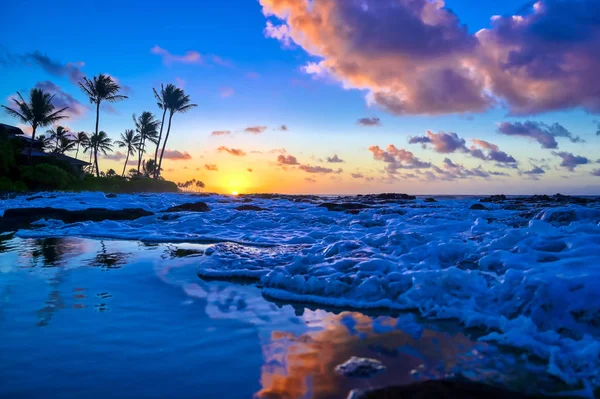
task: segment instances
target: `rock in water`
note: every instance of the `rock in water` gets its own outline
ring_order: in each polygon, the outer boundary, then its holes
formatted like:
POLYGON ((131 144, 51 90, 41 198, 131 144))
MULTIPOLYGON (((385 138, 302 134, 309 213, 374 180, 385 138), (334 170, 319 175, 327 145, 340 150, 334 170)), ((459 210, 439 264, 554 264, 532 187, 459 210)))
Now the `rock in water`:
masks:
POLYGON ((102 208, 90 208, 82 210, 70 210, 47 207, 43 208, 21 208, 7 209, 4 214, 0 219, 0 231, 14 231, 25 227, 34 222, 41 219, 53 219, 62 221, 66 223, 72 223, 84 221, 89 221, 96 222, 106 220, 134 220, 144 216, 150 216, 154 213, 140 208, 134 208, 117 210, 113 210, 102 208))
POLYGON ((184 211, 193 212, 206 212, 211 210, 205 202, 197 202, 195 203, 186 203, 168 208, 165 212, 180 212, 184 211))
POLYGON ((494 399, 503 399, 507 398, 520 399, 541 399, 545 397, 541 396, 532 396, 487 385, 480 383, 465 381, 443 380, 431 380, 402 386, 396 386, 376 389, 368 391, 364 391, 354 390, 348 395, 348 399, 454 399, 475 399, 479 398, 494 399))
POLYGON ((331 211, 335 211, 339 212, 346 211, 358 211, 363 209, 370 208, 369 206, 364 204, 358 203, 346 202, 348 203, 335 203, 325 202, 318 205, 318 207, 324 207, 331 211))
POLYGON ((269 209, 262 208, 258 206, 254 205, 242 205, 235 208, 238 211, 266 211, 269 209))
POLYGON ((349 377, 356 378, 368 378, 386 370, 386 368, 379 360, 368 358, 361 358, 353 356, 343 364, 336 366, 335 371, 339 374, 349 377))
POLYGON ((472 205, 471 206, 469 209, 474 210, 486 210, 486 207, 481 204, 477 203, 476 203, 472 205))

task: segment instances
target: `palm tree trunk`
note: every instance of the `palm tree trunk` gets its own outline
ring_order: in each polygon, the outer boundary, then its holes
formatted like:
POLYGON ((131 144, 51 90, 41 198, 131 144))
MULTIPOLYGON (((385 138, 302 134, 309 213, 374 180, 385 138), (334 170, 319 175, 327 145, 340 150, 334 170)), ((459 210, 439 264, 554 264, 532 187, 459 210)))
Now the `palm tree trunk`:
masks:
POLYGON ((167 133, 166 133, 160 157, 160 159, 155 175, 157 179, 160 174, 162 163, 164 152, 166 148, 166 144, 168 140, 169 135, 171 126, 171 121, 173 116, 173 112, 170 112, 170 116, 169 117, 167 133))
POLYGON ((31 164, 31 157, 33 144, 35 139, 35 135, 37 126, 36 125, 32 125, 32 134, 31 139, 28 150, 28 163, 31 164))
POLYGON ((142 140, 142 141, 140 144, 139 154, 137 172, 139 176, 140 172, 141 163, 144 151, 145 144, 145 140, 142 140))
MULTIPOLYGON (((161 126, 159 134, 159 137, 156 146, 154 161, 155 166, 157 165, 158 153, 160 146, 160 144, 162 137, 164 122, 167 110, 165 106, 163 113, 162 119, 161 122, 161 126)), ((154 174, 154 178, 157 178, 157 172, 155 169, 154 174)))
POLYGON ((96 170, 96 174, 98 178, 100 176, 99 172, 98 161, 97 152, 98 148, 97 147, 98 145, 97 140, 98 136, 99 120, 99 113, 100 101, 97 101, 96 106, 97 104, 96 111, 96 123, 95 127, 96 143, 93 150, 94 152, 94 161, 96 170))
POLYGON ((78 159, 78 153, 80 144, 79 141, 77 144, 76 157, 74 158, 78 159))
POLYGON ((122 175, 123 178, 124 176, 124 175, 126 168, 130 152, 128 147, 128 149, 126 159, 123 170, 122 175))

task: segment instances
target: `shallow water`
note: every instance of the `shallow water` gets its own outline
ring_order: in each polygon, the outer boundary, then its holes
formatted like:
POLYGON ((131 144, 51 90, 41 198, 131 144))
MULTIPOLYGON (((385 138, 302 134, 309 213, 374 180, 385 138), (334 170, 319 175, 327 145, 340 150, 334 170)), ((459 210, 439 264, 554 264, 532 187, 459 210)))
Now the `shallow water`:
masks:
POLYGON ((503 351, 491 344, 477 342, 453 323, 434 323, 425 321, 410 313, 391 315, 369 315, 359 312, 334 312, 302 305, 274 303, 262 297, 260 289, 255 286, 218 281, 206 282, 197 277, 198 254, 208 246, 189 244, 145 244, 140 242, 67 238, 25 239, 3 236, 0 242, 0 397, 107 398, 199 398, 342 398, 352 389, 383 386, 459 374, 481 381, 502 382, 516 389, 551 387, 552 381, 543 374, 543 367, 524 362, 521 356, 503 351), (382 360, 388 371, 368 380, 351 379, 336 375, 332 370, 352 356, 365 356, 382 360))

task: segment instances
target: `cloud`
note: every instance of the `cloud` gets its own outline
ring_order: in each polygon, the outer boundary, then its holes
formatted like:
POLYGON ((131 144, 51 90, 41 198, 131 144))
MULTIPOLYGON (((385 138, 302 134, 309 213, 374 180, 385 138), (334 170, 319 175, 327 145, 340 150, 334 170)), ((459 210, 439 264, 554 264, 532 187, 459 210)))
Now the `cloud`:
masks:
POLYGON ((364 126, 381 126, 381 123, 380 118, 376 117, 366 117, 358 119, 357 124, 364 126))
POLYGON ((43 90, 55 96, 54 97, 52 103, 57 108, 69 107, 64 113, 70 118, 77 118, 83 116, 87 112, 88 108, 71 95, 65 92, 57 85, 49 81, 44 81, 36 83, 35 87, 43 90))
POLYGON ((167 50, 156 45, 149 50, 153 54, 161 56, 164 64, 167 65, 171 65, 175 63, 192 64, 203 64, 203 57, 199 52, 195 51, 188 51, 182 55, 176 55, 172 54, 167 50))
POLYGON ((246 154, 243 150, 239 149, 229 148, 224 146, 220 146, 217 150, 219 152, 226 152, 234 156, 245 156, 246 154))
POLYGON ((256 72, 248 72, 246 75, 247 78, 252 79, 256 79, 260 77, 260 75, 256 72))
POLYGON ((204 167, 206 170, 211 171, 217 171, 219 170, 217 166, 218 165, 212 164, 205 164, 204 167))
POLYGON ((225 59, 219 56, 215 55, 211 55, 210 58, 214 64, 225 67, 231 67, 232 65, 231 61, 225 59))
POLYGON ((522 174, 527 175, 534 175, 545 174, 545 170, 540 167, 536 165, 533 165, 533 168, 530 170, 521 172, 522 174))
POLYGON ((575 168, 580 165, 584 165, 589 163, 589 159, 585 157, 581 156, 573 155, 572 153, 564 152, 554 152, 553 150, 552 154, 561 158, 562 160, 560 166, 564 167, 573 172, 575 168))
POLYGON ((249 172, 253 172, 253 169, 251 168, 247 168, 248 173, 249 172))
POLYGON ((213 131, 211 134, 211 136, 215 136, 230 135, 231 133, 231 131, 227 130, 219 130, 217 131, 213 131))
POLYGON ((478 32, 476 36, 480 43, 479 65, 485 72, 491 83, 490 89, 507 103, 511 113, 525 115, 548 111, 579 107, 589 112, 596 113, 600 111, 600 82, 597 78, 597 72, 600 68, 600 54, 597 50, 600 31, 600 3, 596 0, 567 1, 563 0, 541 0, 518 16, 500 16, 492 18, 492 28, 478 32))
POLYGON ((430 172, 425 176, 430 180, 436 180, 438 179, 448 181, 459 179, 478 178, 488 178, 493 175, 507 176, 502 172, 488 172, 479 167, 470 169, 465 167, 461 164, 455 163, 449 158, 445 158, 441 168, 437 166, 432 166, 432 172, 430 172))
POLYGON ((166 149, 164 152, 163 157, 164 159, 177 160, 188 160, 193 158, 191 156, 187 151, 181 152, 177 150, 172 150, 166 149))
POLYGON ((363 177, 365 176, 361 173, 351 173, 352 178, 359 179, 365 178, 363 177))
POLYGON ((344 161, 344 160, 339 158, 337 154, 333 154, 335 155, 332 157, 327 157, 327 162, 330 163, 343 163, 344 161))
POLYGON ((313 166, 306 164, 308 165, 301 165, 300 164, 299 169, 304 171, 308 173, 325 174, 336 173, 340 173, 344 171, 341 169, 334 170, 334 169, 318 166, 313 166))
POLYGON ((232 87, 223 87, 219 89, 220 97, 225 98, 229 97, 234 95, 235 91, 232 87))
POLYGON ((550 125, 539 122, 527 121, 525 122, 514 122, 516 123, 505 122, 501 123, 498 128, 498 132, 505 135, 527 137, 538 142, 542 148, 551 149, 555 149, 559 147, 555 137, 564 137, 575 143, 584 141, 579 137, 574 135, 561 125, 557 123, 550 125))
POLYGON ((596 176, 600 176, 600 169, 595 169, 591 171, 591 175, 596 176))
POLYGON ((473 145, 469 150, 470 155, 483 160, 493 161, 497 162, 501 164, 516 164, 517 160, 513 157, 506 153, 500 150, 498 146, 484 140, 476 139, 472 139, 473 145), (481 147, 483 149, 478 149, 477 146, 481 147))
POLYGON ((477 46, 477 39, 471 35, 454 14, 443 6, 442 1, 410 0, 382 0, 365 2, 340 0, 319 0, 311 2, 292 0, 261 0, 265 15, 274 15, 284 21, 286 35, 282 40, 292 40, 312 55, 320 58, 319 71, 326 69, 327 75, 340 81, 344 87, 369 91, 369 101, 395 114, 437 114, 453 112, 463 112, 486 109, 493 102, 484 90, 485 79, 468 62, 477 46))
POLYGON ((49 74, 58 77, 67 77, 72 82, 76 84, 83 79, 84 75, 81 69, 85 64, 82 62, 72 62, 64 64, 58 61, 54 60, 38 51, 34 51, 34 52, 22 54, 5 54, 4 58, 0 60, 0 64, 9 65, 35 65, 40 67, 49 74))
POLYGON ((277 160, 278 163, 284 165, 299 165, 299 163, 295 157, 291 155, 278 155, 277 160))
POLYGON ((102 156, 104 159, 116 161, 121 161, 125 159, 127 155, 122 153, 118 151, 117 152, 108 154, 102 156))
POLYGON ((249 133, 258 134, 262 133, 267 130, 267 126, 249 126, 244 129, 245 132, 249 133))
POLYGON ((409 140, 409 144, 420 143, 425 144, 427 143, 431 144, 436 152, 445 154, 454 152, 458 150, 466 152, 466 141, 458 136, 456 133, 446 133, 444 132, 436 133, 427 130, 426 136, 411 137, 409 140))
POLYGON ((382 161, 386 163, 386 170, 388 174, 393 174, 397 173, 398 169, 408 169, 431 168, 431 163, 422 161, 411 152, 404 149, 400 149, 389 143, 385 151, 378 146, 372 146, 367 149, 373 154, 373 158, 376 160, 382 161))
POLYGON ((600 136, 600 121, 599 121, 596 120, 592 122, 595 124, 596 124, 596 135, 599 136, 600 136))
POLYGON ((282 131, 287 131, 289 130, 287 126, 284 124, 280 126, 277 130, 282 131))
POLYGON ((523 8, 519 15, 494 16, 489 29, 483 29, 473 34, 442 1, 414 0, 371 0, 359 1, 337 0, 261 0, 264 15, 281 19, 281 25, 276 26, 268 20, 265 34, 278 39, 287 45, 294 43, 319 60, 314 63, 348 89, 366 90, 368 102, 395 114, 435 114, 480 112, 498 104, 505 106, 511 114, 529 114, 578 107, 593 113, 600 112, 600 80, 595 78, 600 66, 600 53, 596 50, 600 31, 600 3, 596 0, 540 0, 533 7, 523 8))
POLYGON ((264 32, 265 37, 269 38, 273 38, 278 40, 282 42, 286 47, 291 45, 292 41, 289 33, 289 28, 286 24, 279 25, 275 25, 271 22, 267 20, 266 26, 264 32))
POLYGON ((310 183, 316 183, 316 180, 313 178, 306 177, 305 180, 306 181, 310 183))

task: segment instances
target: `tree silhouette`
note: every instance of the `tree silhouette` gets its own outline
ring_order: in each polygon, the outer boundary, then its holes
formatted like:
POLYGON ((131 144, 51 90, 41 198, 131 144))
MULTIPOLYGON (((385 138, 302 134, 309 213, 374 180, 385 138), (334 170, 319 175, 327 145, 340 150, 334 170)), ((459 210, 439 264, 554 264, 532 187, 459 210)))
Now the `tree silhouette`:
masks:
POLYGON ((37 128, 48 126, 68 116, 61 114, 69 107, 64 107, 56 111, 52 101, 55 96, 45 92, 41 89, 34 88, 30 90, 28 102, 25 100, 21 94, 17 92, 19 99, 11 98, 17 107, 15 109, 2 105, 8 114, 14 117, 23 123, 31 125, 32 129, 32 134, 28 152, 28 161, 31 162, 31 154, 37 128))
POLYGON ((121 176, 124 176, 128 160, 130 155, 135 155, 136 150, 140 143, 140 136, 136 134, 133 129, 128 129, 123 133, 121 133, 121 139, 114 142, 121 148, 126 147, 126 158, 121 176))
MULTIPOLYGON (((120 86, 108 75, 100 74, 90 79, 84 77, 82 82, 78 83, 83 92, 88 96, 91 103, 96 105, 96 122, 94 135, 98 137, 99 131, 99 123, 100 105, 102 101, 113 102, 117 102, 127 98, 127 96, 118 94, 120 90, 120 86)), ((92 148, 94 156, 94 162, 97 176, 99 176, 98 159, 97 157, 99 149, 96 145, 92 148)), ((94 143, 99 143, 101 140, 97 137, 94 143)))

